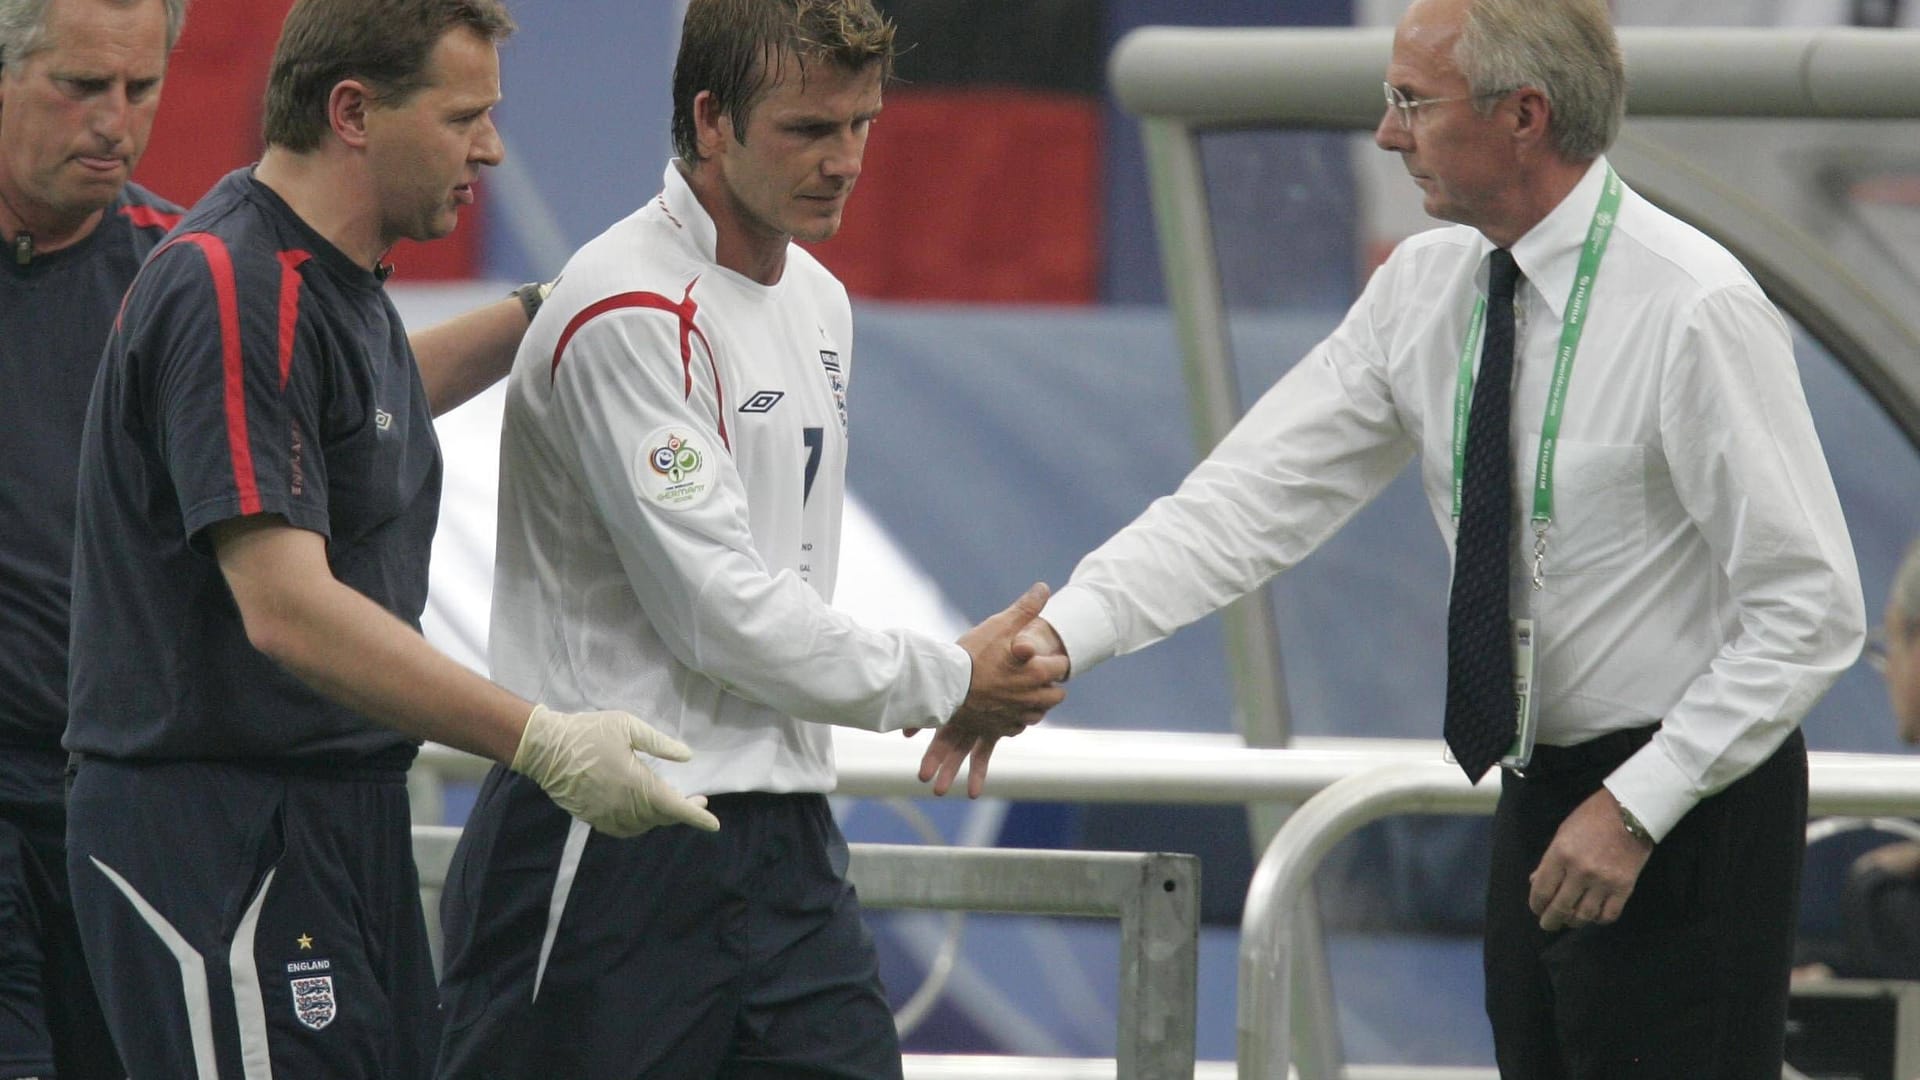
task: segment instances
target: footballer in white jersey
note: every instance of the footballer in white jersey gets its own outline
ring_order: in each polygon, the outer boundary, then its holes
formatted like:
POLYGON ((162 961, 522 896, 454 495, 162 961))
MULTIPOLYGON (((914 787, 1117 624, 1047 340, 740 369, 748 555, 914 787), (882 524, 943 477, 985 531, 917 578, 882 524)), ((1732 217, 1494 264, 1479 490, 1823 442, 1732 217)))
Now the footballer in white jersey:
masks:
MULTIPOLYGON (((689 0, 675 75, 675 146, 660 194, 576 253, 544 302, 515 359, 505 412, 490 658, 496 680, 557 708, 622 708, 688 744, 688 763, 648 762, 678 791, 707 798, 719 832, 669 825, 624 840, 591 831, 516 773, 496 768, 485 781, 457 848, 443 895, 445 1030, 438 1069, 443 1080, 589 1076, 598 1078, 804 1076, 900 1080, 899 1042, 847 869, 848 850, 824 794, 835 784, 829 724, 884 730, 940 726, 924 763, 969 761, 969 793, 977 792, 994 740, 1035 721, 1064 695, 1065 661, 1023 657, 1013 639, 1045 602, 1041 586, 951 644, 911 632, 870 630, 829 606, 837 572, 848 436, 851 317, 845 290, 795 239, 824 240, 838 228, 890 70, 893 29, 868 0, 689 0)), ((954 773, 931 772, 937 793, 954 773)))
POLYGON ((847 446, 846 390, 852 362, 850 308, 843 288, 811 255, 793 245, 780 281, 766 286, 714 263, 714 225, 674 165, 659 196, 581 249, 565 268, 515 360, 504 419, 496 574, 490 644, 493 677, 509 688, 562 709, 600 704, 631 711, 695 749, 694 761, 649 763, 683 793, 829 791, 834 783, 829 723, 879 730, 934 726, 953 713, 968 690, 969 661, 959 646, 911 632, 868 630, 829 606, 837 573, 847 446))

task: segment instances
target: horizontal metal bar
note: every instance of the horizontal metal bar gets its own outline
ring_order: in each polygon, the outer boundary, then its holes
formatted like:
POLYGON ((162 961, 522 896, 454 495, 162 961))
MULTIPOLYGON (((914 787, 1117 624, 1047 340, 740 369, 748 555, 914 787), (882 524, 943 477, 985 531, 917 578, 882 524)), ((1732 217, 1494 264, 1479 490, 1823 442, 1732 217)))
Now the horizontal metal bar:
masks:
MULTIPOLYGON (((1783 29, 1630 27, 1618 30, 1627 66, 1630 116, 1818 118, 1920 118, 1920 31, 1841 28, 1783 29)), ((1131 32, 1118 43, 1109 61, 1109 81, 1120 104, 1134 114, 1214 127, 1259 124, 1366 130, 1377 124, 1384 110, 1379 83, 1390 53, 1392 32, 1389 28, 1230 28, 1144 27, 1131 32)))
MULTIPOLYGON (((1190 804, 1299 803, 1343 777, 1394 762, 1439 762, 1442 752, 1439 740, 1298 738, 1293 749, 1250 749, 1232 735, 1074 729, 1042 726, 998 745, 987 794, 1013 800, 1190 804)), ((1810 754, 1811 812, 1866 816, 1920 812, 1920 756, 1817 752, 1810 754)), ((916 797, 930 794, 915 774, 926 741, 836 728, 839 794, 866 797, 916 797)), ((450 777, 475 778, 484 774, 487 761, 430 743, 423 749, 420 765, 450 777)), ((1479 790, 1490 807, 1498 785, 1485 783, 1479 790)))
MULTIPOLYGON (((849 873, 865 906, 1120 918, 1127 898, 1139 886, 1141 874, 1164 869, 1170 879, 1189 889, 1199 879, 1194 855, 980 848, 959 848, 852 843, 849 873)), ((456 826, 413 826, 415 860, 423 887, 441 888, 460 832, 456 826)))
MULTIPOLYGON (((1301 738, 1289 749, 1251 749, 1235 735, 1102 731, 1041 726, 998 744, 986 793, 1011 800, 1216 804, 1227 805, 1264 802, 1298 802, 1353 772, 1397 760, 1439 760, 1443 751, 1438 740, 1329 740, 1301 738)), ((835 742, 840 794, 871 797, 922 796, 930 792, 916 777, 924 742, 837 729, 835 742)))
POLYGON ((1142 875, 1164 869, 1167 889, 1190 888, 1198 873, 1173 868, 1176 862, 1197 864, 1197 856, 1110 852, 938 847, 857 843, 849 845, 851 856, 848 875, 858 889, 864 906, 1104 917, 1119 917, 1127 912, 1127 901, 1140 886, 1142 875))
MULTIPOLYGON (((905 1080, 1114 1080, 1117 1074, 1114 1058, 1029 1057, 1006 1055, 938 1055, 910 1054, 903 1057, 905 1080)), ((1417 1066, 1407 1065, 1349 1065, 1341 1074, 1344 1080, 1498 1080, 1497 1070, 1490 1068, 1417 1066)), ((1236 1080, 1236 1063, 1231 1061, 1199 1061, 1195 1067, 1195 1080, 1236 1080)))
MULTIPOLYGON (((993 759, 989 795, 1014 800, 1238 804, 1250 802, 1298 802, 1352 772, 1393 760, 1438 760, 1442 752, 1439 740, 1297 738, 1295 748, 1282 750, 1248 749, 1236 735, 1101 731, 1040 726, 1000 744, 993 759)), ((918 763, 928 741, 839 728, 834 730, 839 794, 863 797, 909 797, 931 795, 928 787, 917 780, 918 763)), ((435 744, 423 746, 419 764, 451 779, 479 779, 491 765, 486 760, 435 744)))

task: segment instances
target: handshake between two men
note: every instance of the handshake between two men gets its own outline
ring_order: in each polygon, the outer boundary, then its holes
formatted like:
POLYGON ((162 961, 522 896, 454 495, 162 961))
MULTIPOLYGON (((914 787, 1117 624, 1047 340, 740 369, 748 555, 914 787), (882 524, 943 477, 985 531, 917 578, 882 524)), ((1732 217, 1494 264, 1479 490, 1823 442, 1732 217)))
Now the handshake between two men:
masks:
MULTIPOLYGON (((536 781, 561 808, 610 836, 632 836, 659 825, 686 824, 711 832, 721 827, 700 795, 686 797, 642 763, 641 753, 670 761, 687 761, 692 750, 629 713, 613 711, 562 714, 538 705, 530 716, 511 768, 536 781)), ((969 798, 982 794, 993 750, 1000 739, 1018 735, 1065 699, 1069 660, 1057 634, 1039 615, 1050 594, 1046 584, 1036 583, 1011 605, 960 636, 957 642, 972 660, 968 693, 948 721, 938 729, 921 761, 918 778, 945 796, 965 764, 969 798)), ((904 731, 911 738, 919 729, 904 731)))
MULTIPOLYGON (((968 694, 952 717, 938 729, 920 763, 919 780, 931 781, 934 795, 945 796, 964 762, 968 766, 968 797, 982 794, 992 753, 999 739, 1018 735, 1066 698, 1061 684, 1069 675, 1069 660, 1057 634, 1040 615, 1050 593, 1045 583, 1035 583, 1009 607, 983 621, 957 639, 973 661, 968 694)), ((906 736, 913 737, 919 729, 907 729, 906 736)))

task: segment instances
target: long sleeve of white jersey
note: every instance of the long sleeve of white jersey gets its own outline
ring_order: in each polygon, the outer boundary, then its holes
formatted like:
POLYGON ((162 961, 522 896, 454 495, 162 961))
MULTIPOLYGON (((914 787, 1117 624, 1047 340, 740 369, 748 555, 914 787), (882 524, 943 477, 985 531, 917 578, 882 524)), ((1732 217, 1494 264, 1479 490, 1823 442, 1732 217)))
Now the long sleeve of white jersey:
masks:
MULTIPOLYGON (((943 723, 965 698, 971 661, 959 646, 910 631, 869 629, 836 610, 791 567, 772 571, 756 547, 747 489, 732 457, 727 421, 744 402, 728 400, 704 334, 694 321, 639 305, 603 313, 580 325, 568 340, 549 378, 556 437, 570 440, 577 470, 626 570, 626 582, 666 647, 681 663, 734 694, 803 720, 883 731, 943 723)), ((794 473, 797 485, 805 463, 797 460, 794 473)))

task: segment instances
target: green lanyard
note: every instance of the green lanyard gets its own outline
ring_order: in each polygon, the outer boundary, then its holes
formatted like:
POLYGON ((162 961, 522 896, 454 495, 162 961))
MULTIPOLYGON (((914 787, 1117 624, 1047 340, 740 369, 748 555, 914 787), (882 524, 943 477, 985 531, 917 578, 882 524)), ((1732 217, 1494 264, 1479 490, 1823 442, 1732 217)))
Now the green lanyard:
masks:
MULTIPOLYGON (((1545 550, 1544 536, 1553 518, 1553 468, 1558 436, 1574 359, 1586 322, 1588 301, 1622 201, 1622 182, 1609 164, 1601 198, 1594 212, 1565 311, 1562 332, 1543 422, 1537 463, 1532 522, 1536 538, 1534 588, 1541 587, 1540 570, 1545 550)), ((1487 302, 1484 296, 1476 300, 1459 363, 1454 406, 1452 510, 1456 521, 1461 513, 1461 486, 1476 358, 1484 331, 1487 302)))

